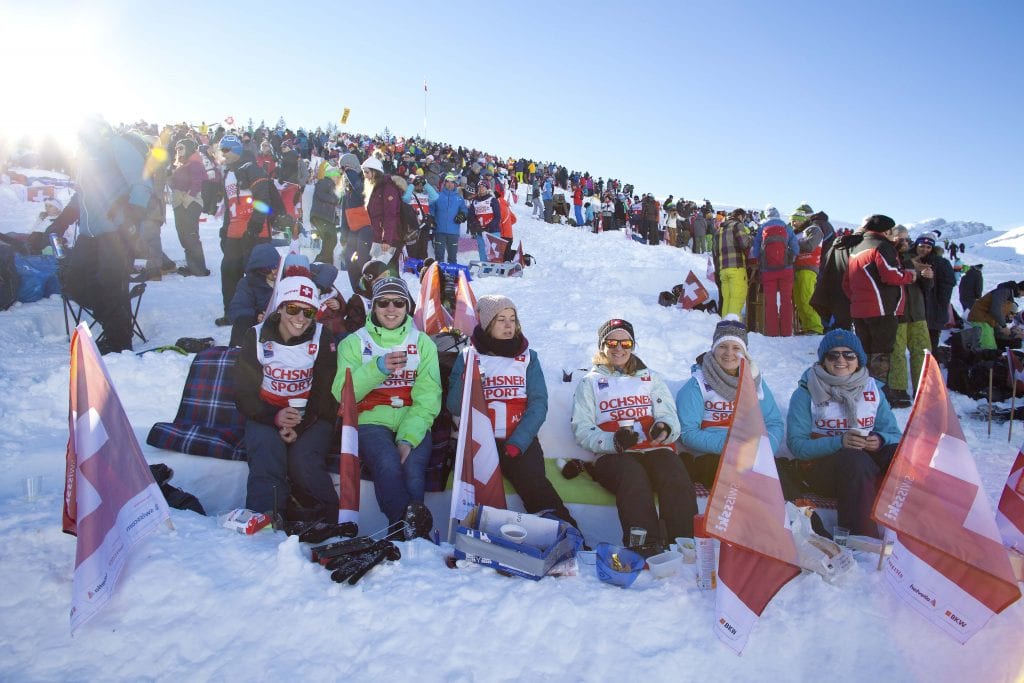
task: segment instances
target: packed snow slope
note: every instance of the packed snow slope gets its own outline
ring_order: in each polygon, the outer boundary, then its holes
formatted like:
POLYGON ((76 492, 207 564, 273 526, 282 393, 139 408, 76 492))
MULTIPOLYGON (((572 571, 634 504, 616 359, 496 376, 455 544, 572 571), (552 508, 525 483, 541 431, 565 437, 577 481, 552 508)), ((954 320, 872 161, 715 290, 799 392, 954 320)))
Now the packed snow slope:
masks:
MULTIPOLYGON (((355 587, 335 585, 295 539, 267 531, 248 538, 219 527, 215 518, 173 510, 174 530, 153 534, 134 551, 111 603, 72 639, 67 625, 76 540, 59 531, 67 429, 68 349, 60 300, 53 298, 0 313, 0 531, 4 541, 0 572, 7 582, 0 604, 0 681, 112 680, 239 681, 288 679, 470 681, 599 680, 926 681, 931 680, 1016 681, 1024 674, 1024 605, 1014 604, 962 647, 906 607, 888 588, 873 556, 858 555, 857 566, 834 586, 809 573, 787 584, 766 609, 741 658, 716 641, 712 631, 713 593, 697 590, 691 565, 672 578, 658 581, 645 574, 628 591, 602 584, 586 566, 580 576, 533 581, 505 578, 477 566, 450 571, 442 562, 447 550, 422 541, 404 545, 402 561, 377 568, 355 587), (44 476, 42 496, 26 501, 21 480, 34 475, 44 476)), ((676 385, 687 380, 694 357, 707 348, 717 317, 659 307, 656 295, 682 281, 689 269, 703 275, 706 261, 677 249, 637 245, 619 233, 595 234, 534 221, 520 204, 516 231, 538 262, 520 279, 485 278, 473 282, 476 295, 504 293, 517 303, 525 332, 540 358, 554 399, 563 394, 561 372, 589 366, 599 324, 615 315, 633 322, 642 359, 676 385)), ((212 336, 224 344, 229 332, 212 324, 220 311, 218 228, 210 221, 201 230, 212 278, 168 278, 148 286, 140 320, 153 348, 185 336, 212 336)), ((104 358, 140 442, 154 422, 173 419, 191 358, 171 353, 121 354, 104 358)), ((174 466, 174 484, 197 494, 211 514, 237 506, 244 500, 244 465, 163 452, 142 445, 148 460, 174 466)), ((768 339, 751 334, 750 350, 784 411, 799 375, 815 358, 816 338, 768 339)), ((1007 444, 1005 424, 988 436, 971 400, 954 399, 993 506, 1024 431, 1007 444)), ((989 283, 1020 269, 1009 257, 1019 258, 1024 234, 1001 243, 968 246, 968 254, 984 260, 989 283)), ((182 259, 170 222, 164 232, 165 250, 182 259)), ((615 539, 590 528, 587 542, 615 539)), ((433 500, 434 513, 445 508, 445 500, 433 500)), ((31 217, 39 206, 21 208, 31 217)), ((559 446, 554 436, 547 455, 559 446)))

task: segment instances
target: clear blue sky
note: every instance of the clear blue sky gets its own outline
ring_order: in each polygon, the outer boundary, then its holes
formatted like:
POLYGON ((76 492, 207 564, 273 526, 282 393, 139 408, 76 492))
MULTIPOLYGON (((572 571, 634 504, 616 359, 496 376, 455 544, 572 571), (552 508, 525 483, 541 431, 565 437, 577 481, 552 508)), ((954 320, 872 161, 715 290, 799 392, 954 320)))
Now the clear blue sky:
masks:
POLYGON ((274 123, 282 114, 290 126, 316 127, 338 119, 344 106, 351 108, 350 130, 375 133, 387 126, 398 135, 423 132, 423 79, 428 81, 427 133, 433 139, 546 160, 635 183, 639 190, 758 207, 771 202, 787 213, 804 201, 838 219, 853 222, 880 211, 906 223, 933 217, 982 221, 1001 229, 1024 224, 1024 132, 1024 2, 836 2, 492 3, 205 2, 147 3, 48 2, 36 7, 1 0, 3 68, 12 64, 12 51, 29 52, 24 61, 43 65, 48 78, 20 76, 3 88, 7 107, 21 93, 39 112, 31 121, 64 127, 69 114, 96 109, 115 122, 143 117, 151 121, 245 119, 274 123), (60 83, 70 89, 77 105, 61 107, 60 83))

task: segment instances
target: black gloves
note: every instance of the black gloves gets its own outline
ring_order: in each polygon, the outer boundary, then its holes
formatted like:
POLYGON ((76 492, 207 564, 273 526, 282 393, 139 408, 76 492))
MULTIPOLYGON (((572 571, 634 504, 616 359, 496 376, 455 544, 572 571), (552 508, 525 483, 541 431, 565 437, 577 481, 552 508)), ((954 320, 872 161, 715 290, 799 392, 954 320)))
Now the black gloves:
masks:
POLYGON ((354 585, 374 567, 386 560, 391 561, 397 561, 401 556, 399 549, 389 541, 379 541, 363 551, 357 551, 338 557, 327 565, 328 569, 332 570, 331 579, 338 583, 346 582, 350 585, 354 585))
POLYGON ((621 427, 614 433, 613 440, 617 452, 621 453, 631 448, 636 445, 639 439, 638 435, 632 428, 626 427, 621 427))
POLYGON ((350 522, 339 524, 333 524, 323 521, 308 522, 304 521, 285 522, 284 529, 288 535, 297 535, 302 543, 321 543, 329 538, 340 537, 355 537, 358 533, 357 524, 350 522))
POLYGON ((664 422, 655 422, 649 433, 650 440, 654 441, 658 441, 668 436, 671 430, 664 422))
POLYGON ((468 218, 467 214, 463 211, 460 210, 454 217, 454 223, 459 224, 464 223, 468 218))

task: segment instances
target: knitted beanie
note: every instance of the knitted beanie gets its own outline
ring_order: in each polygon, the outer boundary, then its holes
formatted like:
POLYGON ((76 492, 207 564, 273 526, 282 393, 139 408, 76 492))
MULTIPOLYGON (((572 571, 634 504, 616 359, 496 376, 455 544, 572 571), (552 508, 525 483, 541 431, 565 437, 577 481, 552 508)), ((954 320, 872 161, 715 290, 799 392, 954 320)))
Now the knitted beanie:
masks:
POLYGON ((745 353, 747 351, 748 335, 748 331, 745 325, 737 319, 726 318, 717 324, 713 334, 712 351, 720 344, 726 341, 735 341, 742 345, 745 353))
POLYGON ((374 281, 372 292, 372 300, 376 300, 387 296, 398 296, 406 299, 409 308, 411 311, 413 301, 406 284, 401 278, 395 277, 384 277, 374 281))
POLYGON ((823 361, 826 353, 831 350, 838 347, 848 347, 858 355, 859 367, 867 367, 867 358, 862 344, 858 337, 852 332, 841 328, 837 328, 826 333, 820 343, 818 349, 818 354, 819 362, 823 361))
POLYGON ((481 329, 486 331, 495 317, 504 309, 512 309, 518 315, 516 307, 512 300, 502 295, 487 295, 477 299, 477 309, 481 329))
POLYGON ((610 319, 603 324, 599 329, 598 336, 598 345, 603 346, 606 338, 612 332, 620 329, 626 331, 630 338, 635 344, 635 339, 633 326, 627 321, 620 319, 610 319))

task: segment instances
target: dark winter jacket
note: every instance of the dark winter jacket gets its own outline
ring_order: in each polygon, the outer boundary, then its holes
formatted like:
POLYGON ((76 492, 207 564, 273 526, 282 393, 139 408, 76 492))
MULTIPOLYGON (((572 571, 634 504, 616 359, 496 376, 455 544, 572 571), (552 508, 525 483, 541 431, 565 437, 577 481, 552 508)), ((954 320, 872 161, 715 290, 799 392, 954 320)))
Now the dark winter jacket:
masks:
POLYGON ((850 300, 843 288, 843 281, 847 271, 851 250, 863 240, 863 230, 854 233, 836 238, 826 254, 810 303, 825 322, 834 316, 834 326, 849 329, 852 322, 850 314, 850 300))
POLYGON ((270 243, 261 243, 254 246, 246 265, 246 273, 238 283, 233 297, 227 309, 227 316, 232 325, 231 345, 236 346, 240 344, 246 330, 257 322, 258 315, 266 310, 273 290, 264 275, 258 271, 277 268, 280 258, 276 249, 270 243))
POLYGON ((293 148, 282 153, 275 177, 282 182, 298 183, 299 167, 298 163, 299 159, 299 155, 293 148))
POLYGON ((915 280, 916 272, 904 270, 894 244, 882 233, 868 230, 864 232, 864 238, 851 252, 847 271, 843 280, 843 290, 849 298, 851 316, 855 319, 894 315, 899 316, 903 314, 906 299, 904 287, 915 280))
MULTIPOLYGON (((927 320, 926 303, 926 292, 932 290, 934 285, 933 279, 925 278, 919 278, 914 282, 906 287, 907 302, 899 322, 903 323, 918 322, 927 320)), ((913 256, 910 252, 901 253, 901 261, 904 268, 911 271, 914 267, 913 256)))
POLYGON ((370 217, 373 234, 373 242, 392 245, 397 244, 399 232, 402 197, 408 182, 398 176, 385 175, 374 185, 367 201, 366 207, 370 217))
POLYGON ((315 183, 310 210, 310 217, 325 221, 333 225, 337 223, 337 211, 340 200, 334 180, 326 177, 315 183))
MULTIPOLYGON (((362 175, 358 170, 346 169, 342 170, 346 179, 344 186, 344 191, 341 201, 341 228, 346 232, 350 230, 346 210, 364 205, 364 179, 362 175)), ((369 229, 368 225, 365 229, 369 229)))
POLYGON ((955 284, 955 276, 951 263, 942 256, 940 248, 937 248, 922 259, 923 263, 932 267, 934 275, 932 279, 933 286, 925 290, 925 303, 928 328, 932 330, 942 330, 950 318, 948 309, 955 284))
POLYGON ((970 267, 963 275, 960 282, 958 291, 960 302, 964 311, 970 309, 974 304, 983 294, 983 276, 982 269, 977 267, 970 267))
MULTIPOLYGON (((263 372, 256 353, 257 344, 256 328, 252 327, 245 333, 234 370, 235 401, 239 411, 249 419, 268 425, 274 425, 274 419, 280 408, 262 400, 260 394, 263 372)), ((319 348, 313 369, 313 380, 303 421, 294 429, 300 433, 319 420, 329 421, 333 425, 337 412, 338 403, 330 391, 337 369, 337 351, 324 331, 321 335, 319 348)), ((270 341, 284 343, 279 330, 280 314, 275 312, 268 316, 261 328, 262 332, 259 343, 270 341)), ((308 343, 312 338, 317 325, 311 324, 301 336, 292 339, 288 345, 293 346, 308 343)))
MULTIPOLYGON (((238 186, 238 191, 250 190, 253 203, 261 202, 266 206, 272 206, 271 193, 271 181, 265 172, 255 163, 255 159, 249 151, 244 150, 238 161, 234 164, 228 165, 228 171, 234 173, 238 186)), ((247 223, 245 230, 249 235, 267 235, 265 230, 266 220, 264 213, 253 211, 247 223)), ((221 240, 227 238, 232 217, 230 208, 233 201, 240 201, 225 186, 223 193, 228 204, 224 212, 222 227, 220 233, 221 240)), ((223 182, 227 182, 228 174, 225 174, 223 182)))

